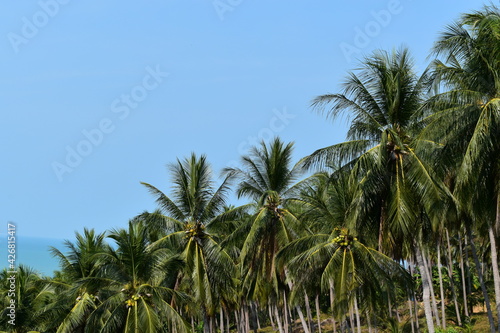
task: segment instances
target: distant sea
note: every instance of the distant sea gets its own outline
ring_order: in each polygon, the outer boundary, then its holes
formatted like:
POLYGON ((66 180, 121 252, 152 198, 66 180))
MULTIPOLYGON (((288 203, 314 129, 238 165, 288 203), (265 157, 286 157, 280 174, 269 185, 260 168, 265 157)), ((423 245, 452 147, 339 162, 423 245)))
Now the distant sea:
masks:
MULTIPOLYGON (((59 264, 57 259, 51 256, 49 249, 50 246, 55 247, 64 253, 68 250, 63 245, 64 239, 59 239, 45 238, 21 236, 17 235, 16 244, 16 265, 18 266, 22 264, 29 266, 45 276, 52 276, 54 271, 59 269, 59 264)), ((0 239, 0 269, 8 266, 7 257, 7 236, 2 232, 0 239)))

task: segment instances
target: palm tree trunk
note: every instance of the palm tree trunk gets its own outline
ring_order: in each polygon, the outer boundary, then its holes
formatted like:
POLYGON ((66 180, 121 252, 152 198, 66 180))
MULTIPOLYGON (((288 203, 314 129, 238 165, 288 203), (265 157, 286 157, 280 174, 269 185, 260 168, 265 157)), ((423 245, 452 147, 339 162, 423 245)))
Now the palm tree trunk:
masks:
POLYGON ((234 312, 235 316, 235 320, 238 333, 240 331, 242 331, 241 328, 240 322, 238 314, 238 310, 235 310, 234 312))
MULTIPOLYGON (((472 290, 472 280, 471 273, 469 265, 470 260, 469 257, 468 242, 467 237, 464 237, 464 242, 465 248, 464 246, 465 252, 465 257, 464 268, 466 272, 467 278, 467 287, 468 288, 464 289, 468 295, 472 290)), ((468 302, 468 306, 466 312, 465 312, 467 316, 472 316, 473 312, 473 309, 470 302, 468 302)))
POLYGON ((222 307, 221 305, 220 314, 220 329, 221 333, 224 332, 224 312, 222 307))
MULTIPOLYGON (((495 298, 497 317, 497 332, 500 333, 500 275, 498 265, 498 253, 496 244, 496 240, 494 232, 494 228, 491 224, 488 229, 488 231, 490 242, 490 246, 492 266, 493 278, 494 282, 495 298)), ((497 206, 497 219, 500 219, 500 207, 497 206)))
POLYGON ((357 298, 355 295, 354 300, 354 309, 356 317, 356 322, 358 333, 361 333, 361 325, 359 309, 358 308, 357 298))
POLYGON ((440 252, 441 245, 439 240, 437 243, 437 258, 438 272, 440 288, 441 307, 441 311, 442 325, 443 329, 446 329, 446 323, 445 304, 445 297, 444 293, 443 280, 441 268, 442 268, 441 261, 441 250, 440 252))
POLYGON ((306 333, 310 333, 310 331, 301 309, 300 306, 296 306, 295 308, 298 314, 303 327, 304 332, 306 333))
POLYGON ((330 302, 332 314, 332 320, 333 328, 333 332, 336 333, 336 323, 334 313, 334 296, 333 281, 331 280, 329 280, 330 288, 329 287, 330 298, 330 302))
POLYGON ((477 270, 478 274, 478 278, 480 283, 484 299, 486 304, 488 319, 489 319, 490 329, 491 333, 495 333, 495 325, 491 309, 491 306, 487 290, 486 289, 482 272, 481 266, 478 258, 476 249, 472 235, 472 232, 468 223, 466 223, 466 227, 467 235, 469 239, 474 260, 477 270))
POLYGON ((304 288, 304 297, 306 310, 307 316, 307 321, 308 327, 310 332, 314 332, 314 320, 313 322, 312 316, 309 299, 308 295, 306 290, 304 288))
MULTIPOLYGON (((447 243, 447 260, 448 274, 450 281, 452 293, 458 325, 461 326, 462 324, 460 311, 459 307, 456 293, 456 289, 453 277, 453 264, 451 252, 451 247, 450 242, 449 233, 447 228, 445 228, 445 232, 447 243)), ((467 315, 467 310, 466 306, 467 302, 466 292, 464 295, 464 300, 465 304, 464 305, 466 309, 466 313, 467 315)), ((465 292, 465 289, 462 290, 465 292)), ((461 243, 460 241, 460 245, 461 247, 461 243)), ((459 257, 462 258, 462 256, 459 257)))
POLYGON ((433 284, 432 273, 432 269, 430 259, 430 253, 427 257, 425 254, 425 250, 424 249, 422 258, 423 260, 424 266, 426 270, 426 274, 428 275, 428 279, 429 283, 431 300, 432 310, 434 314, 436 321, 437 326, 441 328, 441 325, 439 313, 437 306, 433 284))
MULTIPOLYGON (((420 326, 418 317, 419 309, 416 299, 416 296, 414 288, 412 291, 411 289, 412 303, 413 307, 415 311, 414 318, 411 319, 414 320, 415 320, 415 327, 417 332, 421 331, 420 330, 420 326)), ((411 262, 409 262, 410 275, 413 277, 414 277, 414 264, 411 262)))
POLYGON ((368 310, 366 312, 366 317, 368 329, 368 333, 372 333, 372 327, 371 325, 370 314, 368 310))
POLYGON ((244 309, 245 327, 245 332, 250 332, 250 327, 249 312, 249 308, 247 304, 244 304, 244 309))
POLYGON ((273 318, 271 307, 270 303, 268 306, 269 317, 273 331, 277 330, 276 329, 275 324, 273 318))
MULTIPOLYGON (((410 317, 410 321, 411 329, 412 333, 415 333, 414 321, 413 310, 412 302, 410 297, 408 294, 408 302, 407 300, 409 311, 410 317)), ((371 333, 371 329, 369 329, 369 333, 371 333)))
MULTIPOLYGON (((305 333, 310 333, 310 326, 308 326, 306 322, 302 311, 300 307, 301 306, 296 305, 295 308, 298 314, 305 333)), ((288 285, 290 289, 291 292, 293 288, 293 284, 292 282, 288 277, 288 271, 289 270, 285 269, 285 277, 286 277, 288 281, 288 285)), ((305 297, 307 297, 305 290, 304 291, 305 297)), ((293 330, 293 325, 292 327, 292 332, 293 330)), ((310 311, 309 307, 308 310, 309 311, 310 311)), ((307 303, 308 305, 308 300, 307 303)))
POLYGON ((283 291, 284 309, 283 308, 284 324, 284 329, 286 333, 290 332, 289 331, 289 314, 287 302, 285 291, 283 291))
POLYGON ((430 299, 430 288, 429 284, 430 284, 426 270, 422 253, 418 245, 416 248, 416 257, 418 265, 420 270, 422 283, 423 293, 423 298, 424 308, 427 325, 428 333, 435 333, 433 317, 430 299))
POLYGON ((349 308, 349 332, 352 332, 353 328, 355 327, 354 322, 354 318, 353 307, 352 304, 349 308))
POLYGON ((262 329, 261 328, 259 317, 259 311, 258 307, 257 302, 253 302, 253 305, 255 316, 256 329, 258 330, 262 329))
POLYGON ((459 262, 461 273, 462 289, 464 301, 463 300, 464 306, 465 316, 469 318, 468 310, 467 293, 465 281, 465 273, 463 257, 463 254, 462 241, 459 233, 459 251, 460 255, 459 258, 459 262))
POLYGON ((203 327, 204 333, 210 333, 210 319, 207 314, 205 310, 204 317, 203 327))
POLYGON ((321 333, 321 316, 319 300, 319 294, 316 294, 315 301, 316 313, 318 324, 318 329, 319 333, 321 333))
POLYGON ((284 330, 282 324, 281 317, 280 319, 278 308, 276 304, 274 307, 276 319, 278 326, 278 328, 280 333, 284 333, 284 330))

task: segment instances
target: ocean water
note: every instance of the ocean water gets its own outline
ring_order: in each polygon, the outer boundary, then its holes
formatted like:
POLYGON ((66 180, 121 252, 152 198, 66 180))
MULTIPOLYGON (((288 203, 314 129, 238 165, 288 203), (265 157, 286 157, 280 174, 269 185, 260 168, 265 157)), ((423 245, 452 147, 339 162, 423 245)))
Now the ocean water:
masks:
MULTIPOLYGON (((50 254, 49 247, 52 246, 57 248, 64 253, 67 251, 63 244, 64 240, 62 239, 43 238, 22 236, 16 235, 15 251, 16 259, 16 265, 18 266, 22 264, 29 266, 45 276, 52 276, 54 271, 59 269, 59 264, 57 259, 50 254)), ((6 234, 2 233, 0 236, 0 268, 8 267, 10 264, 8 261, 8 243, 6 234)))

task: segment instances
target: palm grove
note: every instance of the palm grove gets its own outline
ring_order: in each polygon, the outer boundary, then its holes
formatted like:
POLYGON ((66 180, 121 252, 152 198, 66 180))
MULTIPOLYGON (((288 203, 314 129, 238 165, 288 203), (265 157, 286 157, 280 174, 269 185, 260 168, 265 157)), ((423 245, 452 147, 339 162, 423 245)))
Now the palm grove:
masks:
POLYGON ((500 10, 492 5, 475 12, 462 15, 458 21, 448 26, 436 41, 431 54, 435 59, 421 75, 416 74, 409 51, 403 48, 391 52, 376 51, 362 61, 360 69, 348 74, 339 93, 320 95, 312 101, 312 109, 333 120, 343 116, 349 119, 347 141, 319 149, 292 165, 293 143, 282 142, 279 138, 252 148, 241 160, 240 167, 223 169, 221 181, 216 181, 206 157, 194 154, 169 165, 172 187, 168 195, 153 185, 143 183, 157 201, 158 210, 134 217, 125 229, 114 229, 102 234, 86 229, 63 249, 52 248, 52 254, 60 260, 60 270, 45 278, 26 266, 18 268, 16 288, 16 326, 8 324, 8 272, 1 272, 2 314, 1 329, 13 332, 218 332, 247 332, 270 326, 281 333, 299 330, 306 332, 374 332, 386 330, 412 332, 442 332, 451 327, 470 327, 473 310, 484 305, 491 333, 500 332, 500 277, 497 258, 500 223, 500 10), (232 207, 227 199, 231 189, 248 204, 232 207))

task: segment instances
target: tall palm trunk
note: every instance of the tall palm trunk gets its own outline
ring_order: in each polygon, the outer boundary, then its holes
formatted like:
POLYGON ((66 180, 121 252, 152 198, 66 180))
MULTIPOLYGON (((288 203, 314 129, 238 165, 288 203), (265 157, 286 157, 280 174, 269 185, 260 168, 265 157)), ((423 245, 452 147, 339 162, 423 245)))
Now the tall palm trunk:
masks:
MULTIPOLYGON (((415 291, 416 290, 412 289, 410 294, 412 298, 412 304, 415 311, 414 310, 415 314, 413 319, 412 317, 412 322, 414 319, 415 323, 415 327, 417 332, 421 331, 420 330, 418 316, 419 309, 417 304, 415 291)), ((414 263, 410 262, 409 264, 409 268, 411 276, 414 277, 414 263)))
POLYGON ((368 333, 372 333, 372 328, 371 324, 370 315, 369 311, 367 310, 365 314, 366 314, 366 317, 368 329, 368 333))
POLYGON ((250 325, 249 310, 249 306, 246 304, 244 304, 244 309, 245 327, 245 332, 250 332, 250 325))
POLYGON ((432 309, 430 299, 430 283, 427 272, 426 267, 425 269, 424 259, 419 246, 416 246, 416 255, 417 263, 419 267, 421 275, 422 284, 423 292, 423 297, 424 309, 426 320, 427 325, 428 333, 435 333, 432 309))
POLYGON ((334 312, 335 314, 334 307, 334 296, 333 281, 331 280, 329 280, 330 288, 329 287, 330 299, 330 304, 332 312, 332 318, 333 332, 336 333, 336 324, 335 317, 334 312))
MULTIPOLYGON (((467 278, 467 285, 466 289, 464 289, 467 294, 467 290, 470 293, 472 289, 472 279, 471 272, 469 264, 470 260, 469 257, 468 242, 467 237, 464 237, 464 242, 465 248, 464 246, 465 252, 465 257, 464 268, 466 272, 467 278)), ((470 302, 468 302, 468 307, 466 312, 465 312, 467 316, 471 316, 473 313, 473 309, 470 302)))
POLYGON ((253 305, 255 316, 255 318, 256 330, 260 330, 261 328, 259 317, 259 311, 258 307, 257 302, 254 302, 253 305))
MULTIPOLYGON (((310 328, 307 324, 304 317, 303 313, 299 305, 298 304, 295 308, 298 314, 305 333, 310 333, 310 328)), ((289 270, 285 269, 285 277, 286 277, 288 281, 288 285, 291 291, 293 288, 293 284, 288 277, 288 271, 289 270)), ((307 299, 307 295, 304 289, 304 293, 306 298, 307 299)), ((307 305, 308 305, 308 301, 307 301, 307 305)), ((308 310, 309 311, 310 311, 309 307, 308 310)), ((292 329, 293 331, 293 326, 292 329)))
MULTIPOLYGON (((488 231, 490 241, 492 268, 494 284, 495 296, 496 309, 497 315, 497 332, 500 333, 500 277, 498 265, 498 253, 496 244, 496 240, 493 226, 489 226, 488 231)), ((497 214, 500 214, 500 210, 499 212, 497 208, 497 214)), ((497 218, 500 218, 500 216, 497 215, 497 218)))
POLYGON ((278 306, 276 304, 274 307, 275 317, 276 315, 276 320, 278 325, 278 329, 280 333, 284 333, 284 329, 282 323, 282 321, 279 314, 278 306))
POLYGON ((427 276, 428 276, 429 285, 432 309, 433 312, 435 317, 437 326, 441 328, 441 325, 439 313, 437 306, 437 302, 436 302, 434 289, 432 275, 432 269, 430 259, 430 253, 427 257, 425 254, 425 250, 423 250, 423 254, 422 257, 427 276))
POLYGON ((283 311, 284 321, 284 329, 286 333, 290 332, 289 331, 289 314, 287 300, 286 295, 284 290, 283 293, 283 301, 284 307, 283 311))
POLYGON ((224 332, 224 312, 222 307, 221 305, 220 314, 220 331, 223 332, 224 332))
POLYGON ((446 323, 445 304, 445 297, 444 293, 443 280, 441 268, 442 268, 441 261, 441 254, 440 247, 441 249, 440 241, 438 241, 437 246, 437 258, 438 272, 440 289, 441 307, 441 311, 442 325, 443 329, 446 329, 446 323))
POLYGON ((494 282, 495 298, 497 317, 497 332, 500 333, 500 276, 498 264, 498 249, 496 243, 495 227, 498 232, 500 225, 500 192, 497 196, 497 202, 496 213, 495 226, 491 225, 489 226, 488 231, 490 242, 490 246, 492 266, 493 278, 494 282))
POLYGON ((315 301, 316 313, 318 324, 318 332, 321 333, 321 316, 319 300, 319 294, 316 294, 315 301))
MULTIPOLYGON (((461 326, 462 324, 460 311, 459 307, 456 293, 456 289, 453 277, 453 264, 451 252, 451 248, 448 229, 446 228, 445 227, 445 232, 447 243, 447 258, 448 276, 450 280, 450 282, 454 304, 457 320, 458 325, 461 326)), ((466 294, 464 294, 464 300, 466 306, 466 294)), ((467 309, 466 312, 467 314, 467 309)))
POLYGON ((273 331, 277 330, 276 329, 275 324, 273 318, 272 309, 271 311, 271 306, 269 303, 268 307, 269 317, 273 331))
POLYGON ((303 314, 302 310, 301 310, 300 306, 296 306, 295 308, 298 314, 303 327, 304 332, 307 333, 311 333, 308 326, 303 314))
POLYGON ((463 257, 463 251, 461 238, 459 235, 459 253, 460 251, 459 261, 461 272, 462 289, 464 301, 464 307, 465 317, 469 317, 468 309, 467 292, 465 281, 465 273, 463 257))
POLYGON ((487 312, 490 328, 491 333, 495 333, 495 325, 491 309, 491 305, 488 293, 485 285, 482 271, 480 263, 478 258, 476 249, 472 235, 472 232, 469 224, 466 222, 466 229, 469 240, 471 247, 472 252, 478 275, 478 277, 481 287, 484 299, 486 304, 487 312))
POLYGON ((314 332, 314 322, 312 318, 312 316, 310 304, 308 295, 306 290, 304 288, 304 297, 306 310, 307 316, 307 321, 308 327, 310 332, 314 332))
POLYGON ((356 324, 358 333, 361 333, 361 325, 359 309, 358 308, 357 298, 355 295, 354 300, 354 309, 356 317, 356 324))
POLYGON ((238 314, 238 310, 234 310, 235 319, 237 330, 237 331, 241 331, 241 325, 238 314))
MULTIPOLYGON (((408 296, 408 302, 407 300, 409 311, 410 317, 410 321, 411 329, 412 333, 415 333, 414 317, 413 313, 413 309, 412 302, 410 296, 408 296)), ((369 333, 371 333, 371 327, 369 327, 369 333)))
POLYGON ((204 318, 203 327, 204 333, 210 333, 210 319, 206 312, 206 310, 204 314, 204 318))

